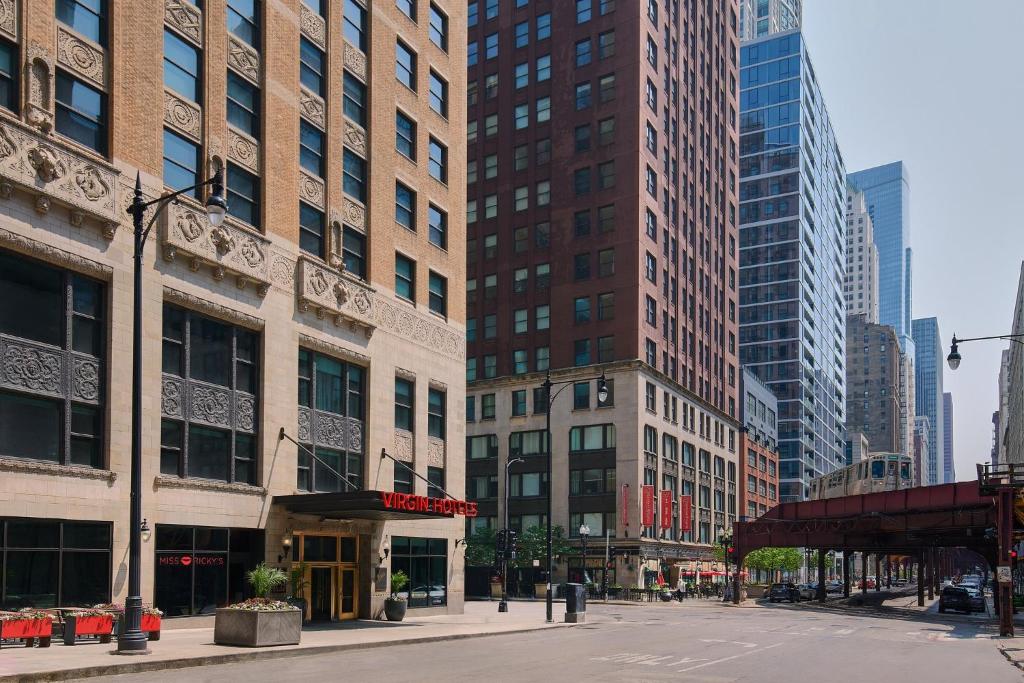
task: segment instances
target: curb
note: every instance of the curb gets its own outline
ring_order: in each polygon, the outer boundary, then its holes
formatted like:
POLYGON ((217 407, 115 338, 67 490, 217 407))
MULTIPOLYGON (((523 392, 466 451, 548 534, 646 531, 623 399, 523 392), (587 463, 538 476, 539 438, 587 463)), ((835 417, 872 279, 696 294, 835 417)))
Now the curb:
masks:
POLYGON ((85 678, 141 673, 243 662, 290 658, 312 655, 319 655, 354 650, 362 650, 386 647, 517 634, 548 630, 554 628, 572 626, 574 624, 558 624, 554 626, 542 626, 490 633, 473 633, 418 637, 394 641, 384 641, 372 643, 356 643, 276 650, 253 650, 241 648, 239 652, 205 656, 145 661, 133 661, 117 664, 93 666, 18 674, 0 674, 0 683, 33 683, 43 681, 62 681, 85 678))

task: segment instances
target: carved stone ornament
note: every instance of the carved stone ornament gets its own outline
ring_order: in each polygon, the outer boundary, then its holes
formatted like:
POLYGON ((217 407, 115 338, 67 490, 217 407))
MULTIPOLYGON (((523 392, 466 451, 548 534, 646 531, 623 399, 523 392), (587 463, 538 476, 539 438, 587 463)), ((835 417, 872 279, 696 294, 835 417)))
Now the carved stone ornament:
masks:
POLYGON ((345 360, 351 361, 363 365, 369 365, 370 361, 369 356, 320 338, 299 332, 299 345, 303 347, 345 360))
POLYGON ((189 420, 227 428, 231 428, 231 391, 222 387, 191 381, 188 388, 189 420))
POLYGON ((64 396, 63 379, 65 367, 65 357, 63 352, 58 349, 16 338, 4 336, 0 338, 0 385, 7 387, 56 396, 64 396))
POLYGON ((164 121, 179 131, 199 142, 201 135, 201 110, 170 92, 164 91, 164 121))
POLYGON ((71 378, 72 397, 78 400, 92 402, 98 401, 100 397, 100 368, 99 363, 96 359, 78 356, 74 356, 72 360, 73 364, 71 378))
POLYGON ((395 429, 394 436, 394 457, 398 460, 409 463, 414 462, 414 435, 406 430, 395 429))
POLYGON ((118 474, 109 470, 73 465, 68 465, 28 460, 18 458, 0 457, 0 472, 16 472, 37 475, 65 477, 77 479, 96 480, 105 481, 111 485, 116 479, 118 474))
POLYGON ((242 75, 258 85, 259 82, 260 60, 258 53, 251 47, 235 37, 229 34, 228 39, 228 64, 242 75))
POLYGON ((337 325, 345 322, 362 329, 367 336, 371 335, 376 326, 373 313, 373 290, 353 276, 340 273, 324 264, 305 256, 300 256, 298 296, 300 310, 306 311, 312 309, 322 316, 333 315, 337 325))
POLYGON ((185 417, 184 401, 185 401, 184 380, 172 376, 164 375, 162 379, 161 392, 161 415, 168 417, 182 419, 185 417))
POLYGON ((436 467, 445 467, 445 440, 434 437, 429 437, 428 442, 427 457, 429 466, 436 467))
POLYGON ((270 285, 269 253, 270 241, 258 234, 235 225, 229 219, 216 228, 211 226, 205 212, 183 200, 168 207, 161 223, 161 238, 165 260, 173 261, 179 253, 191 258, 193 266, 204 264, 212 266, 215 278, 222 279, 227 272, 234 275, 238 286, 242 288, 249 282, 255 284, 259 296, 265 296, 270 285))
POLYGON ((343 218, 344 222, 357 228, 363 231, 366 231, 366 212, 363 206, 346 196, 343 196, 343 218))
POLYGON ((293 291, 296 266, 296 261, 282 253, 275 253, 270 271, 273 282, 286 291, 293 291))
POLYGON ((190 3, 183 0, 165 0, 165 22, 174 28, 197 45, 202 46, 202 14, 199 9, 190 3))
POLYGON ((51 200, 104 223, 116 223, 123 218, 117 214, 116 188, 120 171, 101 162, 89 158, 56 138, 43 137, 26 125, 8 121, 0 121, 0 178, 16 186, 45 198, 48 211, 51 200))
POLYGON ((300 92, 300 111, 302 116, 312 123, 323 129, 325 128, 325 109, 323 100, 303 88, 300 92))
POLYGON ((310 443, 312 431, 312 409, 300 406, 298 414, 298 441, 305 443, 310 443))
POLYGON ((196 479, 165 475, 157 475, 154 480, 154 487, 162 488, 178 489, 247 495, 266 497, 267 489, 261 486, 257 486, 241 483, 233 483, 202 479, 196 479))
POLYGON ((365 54, 355 47, 346 42, 344 45, 343 62, 346 69, 365 82, 367 81, 366 68, 366 58, 365 54))
POLYGON ((454 329, 438 323, 407 306, 399 306, 384 297, 376 297, 373 303, 373 315, 378 326, 449 358, 463 360, 466 356, 465 336, 454 329))
POLYGON ((63 267, 107 281, 112 278, 112 268, 69 251, 64 251, 53 246, 12 232, 0 227, 0 247, 21 253, 55 265, 63 267))
POLYGON ((195 295, 165 286, 163 290, 163 297, 165 302, 179 305, 252 330, 259 331, 265 328, 265 321, 259 318, 195 295))
POLYGON ((236 428, 246 432, 255 432, 254 428, 256 420, 255 410, 256 400, 254 396, 237 390, 234 395, 235 397, 235 406, 236 428))
POLYGON ((299 196, 305 201, 322 209, 324 208, 324 185, 322 180, 314 177, 304 172, 300 171, 299 178, 299 196))
POLYGON ((345 124, 344 141, 346 145, 365 158, 367 156, 366 139, 365 131, 360 128, 349 121, 345 119, 345 124))
POLYGON ((16 42, 17 40, 17 0, 0 0, 0 31, 16 42))
POLYGON ((45 134, 49 134, 53 127, 53 79, 54 75, 53 60, 49 51, 46 47, 32 40, 26 50, 26 78, 28 85, 28 100, 25 113, 26 122, 32 127, 45 134))
POLYGON ((316 44, 322 49, 326 49, 326 27, 324 19, 319 15, 313 11, 302 2, 300 5, 300 25, 302 33, 316 44))
POLYGON ((77 74, 103 88, 106 84, 105 56, 102 50, 94 46, 58 25, 57 34, 58 49, 57 54, 57 61, 77 74))
POLYGON ((253 171, 258 173, 259 169, 259 146, 257 142, 229 128, 228 131, 228 157, 253 171))

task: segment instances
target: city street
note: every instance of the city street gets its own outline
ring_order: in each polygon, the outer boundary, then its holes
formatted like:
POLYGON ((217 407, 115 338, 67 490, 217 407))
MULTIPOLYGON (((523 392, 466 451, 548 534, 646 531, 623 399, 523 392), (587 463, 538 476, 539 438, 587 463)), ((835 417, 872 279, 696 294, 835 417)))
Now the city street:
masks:
MULTIPOLYGON (((994 627, 952 617, 940 619, 929 615, 879 615, 845 614, 839 609, 781 605, 739 609, 709 602, 680 605, 622 606, 591 605, 588 625, 567 629, 274 660, 145 674, 146 681, 268 681, 321 681, 326 672, 343 672, 347 680, 376 679, 430 681, 475 680, 498 681, 544 680, 557 675, 573 680, 618 681, 756 681, 764 683, 811 679, 794 675, 795 671, 816 672, 813 677, 838 683, 847 681, 884 680, 889 677, 934 683, 950 681, 1019 682, 1023 675, 1000 654, 993 639, 994 627)), ((100 680, 117 681, 133 679, 129 675, 100 680)), ((512 603, 512 611, 524 605, 512 603)))

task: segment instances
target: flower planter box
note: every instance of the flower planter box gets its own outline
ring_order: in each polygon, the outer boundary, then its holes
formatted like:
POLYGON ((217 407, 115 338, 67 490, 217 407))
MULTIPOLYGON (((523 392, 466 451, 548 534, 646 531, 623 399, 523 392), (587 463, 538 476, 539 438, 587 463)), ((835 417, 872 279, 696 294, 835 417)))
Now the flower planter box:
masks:
POLYGON ((101 643, 110 643, 113 626, 113 614, 104 614, 96 616, 69 616, 65 617, 64 634, 64 645, 75 645, 77 637, 86 636, 98 636, 101 643))
MULTIPOLYGON (((546 599, 547 591, 547 583, 534 583, 535 594, 535 598, 540 599, 546 599)), ((553 598, 555 597, 553 593, 553 598)), ((554 586, 553 589, 554 592, 554 586)))
POLYGON ((49 619, 13 619, 0 622, 0 639, 23 639, 27 647, 32 647, 38 638, 39 647, 49 647, 52 637, 53 621, 49 619))
POLYGON ((302 612, 298 609, 275 611, 269 611, 227 608, 216 609, 214 641, 219 645, 233 645, 249 647, 259 647, 300 644, 302 621, 302 612))
POLYGON ((492 582, 490 585, 490 593, 492 599, 500 598, 502 594, 502 583, 498 582, 492 582))
MULTIPOLYGON (((156 641, 160 639, 160 635, 162 618, 159 614, 150 614, 144 613, 141 618, 140 630, 148 635, 148 639, 152 641, 156 641)), ((124 635, 127 625, 125 616, 122 611, 116 614, 116 631, 118 639, 124 635)))

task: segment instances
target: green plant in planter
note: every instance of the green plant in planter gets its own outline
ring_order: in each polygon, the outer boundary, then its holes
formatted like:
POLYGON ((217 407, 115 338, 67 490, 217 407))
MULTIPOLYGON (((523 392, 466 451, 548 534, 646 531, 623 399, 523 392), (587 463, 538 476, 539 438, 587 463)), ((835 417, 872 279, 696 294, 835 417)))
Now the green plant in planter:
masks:
POLYGON ((399 570, 392 573, 390 581, 391 585, 391 600, 405 600, 399 594, 404 587, 409 584, 409 578, 405 572, 401 570, 399 570))
POLYGON ((281 570, 277 568, 269 567, 264 563, 260 563, 256 568, 247 572, 246 576, 247 580, 252 587, 257 598, 266 599, 271 591, 288 581, 288 576, 281 570))
POLYGON ((289 575, 292 593, 292 598, 304 599, 304 593, 305 589, 310 583, 304 580, 304 576, 307 565, 304 563, 299 563, 291 568, 289 575))

